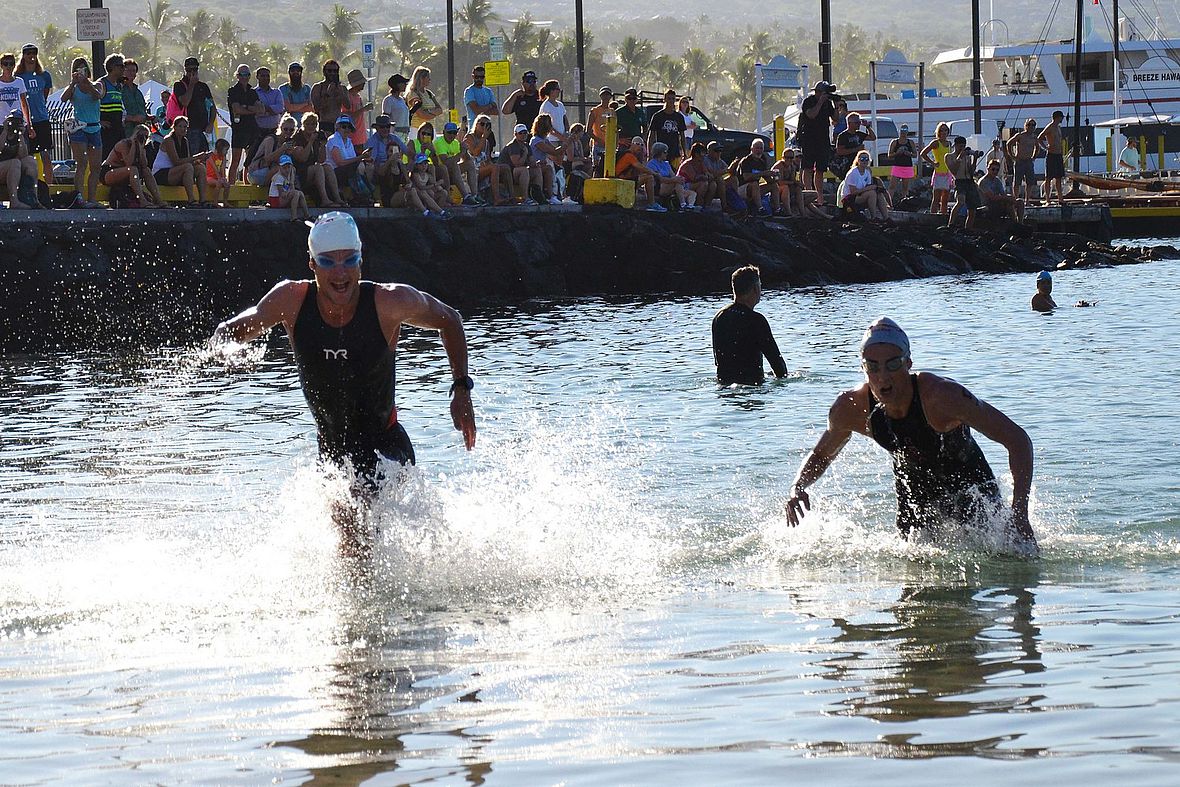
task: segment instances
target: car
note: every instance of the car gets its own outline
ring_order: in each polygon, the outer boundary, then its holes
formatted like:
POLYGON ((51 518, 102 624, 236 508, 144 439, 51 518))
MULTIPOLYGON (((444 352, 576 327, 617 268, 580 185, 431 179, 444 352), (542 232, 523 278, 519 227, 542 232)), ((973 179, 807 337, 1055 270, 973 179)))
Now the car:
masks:
MULTIPOLYGON (((769 154, 773 157, 773 140, 765 135, 757 133, 719 127, 710 120, 707 115, 694 105, 690 104, 693 117, 698 127, 694 133, 693 142, 705 144, 715 141, 719 144, 722 159, 729 161, 742 157, 749 153, 751 144, 756 139, 762 139, 769 154)), ((662 93, 647 91, 639 91, 640 104, 649 118, 664 106, 662 93)))

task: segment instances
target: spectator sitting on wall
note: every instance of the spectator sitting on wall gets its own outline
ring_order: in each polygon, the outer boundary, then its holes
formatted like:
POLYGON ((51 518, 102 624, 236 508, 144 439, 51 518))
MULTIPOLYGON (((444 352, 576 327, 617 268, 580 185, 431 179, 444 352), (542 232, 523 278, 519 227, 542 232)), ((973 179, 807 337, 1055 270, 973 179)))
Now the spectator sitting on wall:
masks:
POLYGON ((580 123, 574 123, 571 127, 564 152, 569 172, 566 197, 564 201, 571 201, 581 202, 582 198, 585 179, 593 177, 593 162, 588 154, 586 145, 589 138, 584 125, 580 123))
POLYGON ((544 201, 542 188, 544 163, 535 153, 529 142, 530 129, 523 124, 517 124, 514 128, 514 140, 502 148, 500 160, 511 168, 511 182, 523 193, 522 204, 529 206, 537 205, 544 201))
MULTIPOLYGON (((476 115, 475 121, 471 129, 464 137, 462 141, 464 156, 475 168, 477 183, 476 194, 481 190, 477 187, 487 181, 493 206, 503 205, 505 201, 501 192, 501 179, 511 182, 512 173, 511 168, 496 161, 493 155, 491 139, 491 119, 487 114, 476 115)), ((523 187, 527 193, 527 184, 523 187)))
POLYGON ((450 204, 446 189, 435 178, 431 171, 429 156, 424 153, 418 153, 411 174, 411 186, 424 209, 424 215, 445 218, 449 215, 443 206, 450 204))
POLYGON ((174 119, 172 129, 163 141, 152 166, 152 174, 158 184, 170 186, 183 186, 187 194, 189 207, 213 207, 212 203, 207 203, 205 199, 206 178, 204 176, 204 163, 209 154, 203 151, 191 154, 189 146, 189 122, 186 116, 181 115, 174 119), (198 166, 202 176, 198 178, 194 176, 198 166))
POLYGON ((159 208, 167 206, 160 196, 147 157, 146 144, 151 130, 145 125, 140 124, 131 136, 118 142, 102 165, 100 172, 100 182, 111 188, 125 184, 129 186, 142 208, 159 208))
POLYGON ((298 187, 293 160, 290 155, 282 154, 279 159, 277 171, 270 180, 268 196, 268 207, 277 208, 286 207, 290 209, 292 221, 297 221, 310 218, 305 195, 298 187))
POLYGON ((327 137, 321 130, 318 116, 313 112, 308 112, 303 116, 301 129, 294 138, 295 146, 292 156, 294 160, 299 181, 304 187, 305 193, 314 188, 318 198, 318 205, 323 208, 347 207, 341 199, 334 170, 328 165, 326 151, 327 137))
POLYGON ((826 214, 818 213, 805 201, 804 192, 800 181, 798 164, 799 156, 795 150, 788 147, 783 152, 783 157, 773 165, 773 169, 779 174, 777 182, 783 215, 799 217, 826 218, 826 214))
POLYGON ((365 146, 370 152, 373 169, 373 180, 379 188, 383 205, 393 208, 392 199, 407 182, 407 173, 403 166, 403 156, 410 155, 410 149, 402 139, 392 132, 392 119, 387 115, 381 114, 374 120, 374 132, 368 137, 365 146))
POLYGON ((36 161, 29 153, 26 142, 25 117, 21 109, 12 109, 0 127, 0 181, 6 185, 9 198, 9 207, 13 209, 42 209, 35 191, 36 161))
POLYGON ((224 207, 228 207, 229 203, 230 184, 226 174, 226 169, 228 165, 227 158, 231 146, 227 139, 218 139, 215 144, 213 152, 207 157, 205 167, 207 192, 210 202, 219 203, 224 207))
POLYGON ((409 161, 414 161, 419 154, 424 154, 428 156, 430 170, 433 177, 437 182, 449 191, 449 174, 439 159, 434 145, 436 137, 434 125, 429 122, 420 124, 414 138, 408 141, 412 154, 409 161))
POLYGON ((1009 194, 1005 186, 1002 175, 1001 162, 997 160, 992 160, 987 163, 986 174, 976 183, 984 204, 993 215, 1003 214, 1018 222, 1023 220, 1024 212, 1024 202, 1009 194))
POLYGON ((754 215, 759 212, 762 201, 762 195, 769 194, 771 203, 771 212, 767 215, 780 213, 779 190, 777 184, 778 173, 772 168, 772 163, 765 151, 765 143, 760 139, 755 139, 751 144, 750 153, 731 166, 737 180, 740 195, 747 201, 749 215, 754 215))
POLYGON ((259 142, 252 158, 247 167, 247 180, 252 184, 266 187, 279 169, 279 159, 284 155, 291 156, 296 146, 294 139, 297 125, 295 119, 289 115, 284 115, 275 133, 268 134, 259 142))
POLYGON ((40 155, 44 178, 48 181, 52 181, 54 144, 51 124, 46 101, 53 87, 52 75, 43 69, 39 60, 37 45, 27 42, 22 48, 21 61, 16 67, 14 74, 22 80, 26 89, 26 101, 28 109, 28 146, 31 154, 40 155))
POLYGON ((643 137, 636 136, 631 138, 629 145, 621 149, 616 158, 616 176, 622 178, 634 181, 644 192, 648 203, 648 210, 652 212, 667 212, 666 208, 658 203, 655 174, 647 165, 646 154, 643 137))
POLYGON ((729 213, 730 209, 728 201, 727 189, 729 176, 729 164, 721 158, 719 142, 711 141, 706 145, 706 154, 704 164, 717 189, 716 194, 720 201, 723 212, 729 213))
MULTIPOLYGON (((357 154, 351 138, 353 130, 351 117, 343 114, 335 122, 336 131, 328 140, 326 146, 328 164, 333 170, 338 184, 350 184, 362 170, 361 166, 369 160, 371 154, 366 149, 357 154)), ((354 199, 364 197, 359 194, 354 194, 354 199)))
POLYGON ((549 135, 553 129, 552 118, 544 113, 540 113, 535 120, 531 132, 530 144, 536 157, 542 162, 542 183, 543 201, 552 204, 558 204, 561 200, 557 197, 555 188, 557 163, 563 159, 563 147, 550 141, 549 135))
POLYGON ((848 211, 864 210, 869 219, 887 220, 889 216, 888 198, 885 188, 873 178, 871 170, 871 155, 866 151, 861 151, 856 156, 853 167, 849 169, 839 189, 840 203, 843 208, 848 211))
POLYGON ((666 144, 661 142, 656 142, 651 148, 652 156, 648 166, 655 176, 657 196, 662 197, 674 195, 678 206, 681 211, 695 210, 696 193, 685 189, 685 179, 673 173, 672 165, 668 160, 668 148, 666 144))
POLYGON ((314 111, 311 99, 312 86, 303 81, 304 67, 298 62, 291 62, 288 67, 288 83, 281 86, 280 90, 283 100, 283 108, 286 113, 291 114, 301 125, 303 114, 314 111))
POLYGON ((687 189, 695 194, 691 203, 702 209, 710 204, 713 198, 718 195, 719 187, 706 166, 706 147, 700 143, 693 143, 689 149, 689 155, 677 170, 677 175, 684 180, 687 189))
POLYGON ((462 171, 461 158, 462 147, 459 138, 459 126, 452 122, 446 122, 443 127, 442 137, 434 140, 434 149, 439 165, 447 174, 447 182, 449 186, 456 186, 459 190, 462 205, 477 206, 483 204, 477 195, 472 192, 467 178, 462 171))

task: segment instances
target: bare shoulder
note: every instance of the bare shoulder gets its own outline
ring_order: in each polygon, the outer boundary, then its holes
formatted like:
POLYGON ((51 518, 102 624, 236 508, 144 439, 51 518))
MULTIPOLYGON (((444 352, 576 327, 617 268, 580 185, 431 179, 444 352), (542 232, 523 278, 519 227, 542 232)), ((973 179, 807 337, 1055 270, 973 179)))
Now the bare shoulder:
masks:
POLYGON ((847 390, 839 394, 829 410, 829 425, 833 428, 864 433, 867 428, 867 422, 869 414, 869 394, 867 382, 855 388, 847 390))
POLYGON ((972 422, 984 406, 983 402, 979 399, 964 385, 953 379, 926 372, 919 372, 917 376, 920 393, 926 417, 931 426, 938 431, 946 431, 965 421, 972 422))
POLYGON ((391 282, 383 283, 377 282, 375 286, 375 302, 379 310, 383 315, 396 317, 400 320, 417 313, 427 301, 424 293, 411 285, 391 282))

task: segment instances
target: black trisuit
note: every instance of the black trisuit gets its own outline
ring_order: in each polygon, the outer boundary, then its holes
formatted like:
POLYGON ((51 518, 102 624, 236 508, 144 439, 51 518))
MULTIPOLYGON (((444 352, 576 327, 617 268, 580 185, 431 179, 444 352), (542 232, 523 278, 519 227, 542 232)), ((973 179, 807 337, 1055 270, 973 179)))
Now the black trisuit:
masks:
POLYGON ((965 423, 946 433, 936 432, 926 420, 920 397, 917 375, 911 375, 913 398, 906 416, 900 419, 891 419, 869 391, 869 425, 872 438, 892 455, 897 501, 897 527, 906 535, 913 528, 927 527, 943 517, 965 524, 979 523, 989 508, 997 506, 1001 501, 998 485, 982 451, 965 423))
POLYGON ((316 301, 317 285, 312 280, 296 320, 294 335, 291 340, 303 390, 317 426, 321 457, 338 464, 348 458, 359 475, 375 476, 379 454, 404 464, 414 462, 414 451, 407 434, 398 421, 394 403, 395 381, 395 353, 384 336, 375 305, 375 283, 361 281, 359 299, 353 319, 342 328, 330 327, 322 318, 316 301))

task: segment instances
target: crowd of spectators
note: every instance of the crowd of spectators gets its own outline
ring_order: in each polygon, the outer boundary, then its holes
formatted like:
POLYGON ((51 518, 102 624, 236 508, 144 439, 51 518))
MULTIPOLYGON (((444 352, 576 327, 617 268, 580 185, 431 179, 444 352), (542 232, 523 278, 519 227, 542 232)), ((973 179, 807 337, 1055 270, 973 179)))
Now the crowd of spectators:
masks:
MULTIPOLYGON (((692 98, 668 88, 659 104, 644 106, 635 87, 618 94, 604 85, 585 125, 570 121, 559 80, 542 81, 530 70, 502 103, 488 86, 483 65, 473 67, 457 122, 452 122, 431 88, 431 70, 420 66, 408 77, 395 73, 384 82, 388 93, 369 102, 369 81, 358 68, 344 73, 336 60, 323 61, 316 77, 306 80, 302 63, 289 63, 284 83, 276 87, 268 66, 238 65, 233 84, 222 98, 203 80, 198 58, 185 58, 184 72, 149 113, 134 60, 115 53, 105 60, 103 77, 96 79, 86 58, 76 58, 62 97, 73 113, 66 127, 74 167, 73 207, 98 207, 98 185, 108 187, 112 206, 163 207, 162 186, 184 194, 185 206, 213 208, 246 200, 306 216, 309 207, 381 206, 446 218, 451 207, 580 203, 586 178, 607 176, 633 181, 639 207, 654 212, 718 209, 737 216, 779 215, 818 218, 856 211, 873 220, 886 220, 899 188, 905 194, 920 160, 935 166, 934 212, 946 212, 950 192, 968 208, 968 223, 985 203, 1017 218, 1024 209, 1000 181, 968 177, 978 159, 953 150, 946 127, 920 153, 904 125, 889 147, 891 187, 874 177, 865 143, 877 139, 872 129, 844 104, 833 85, 820 80, 803 103, 797 135, 775 161, 760 138, 726 162, 717 142, 697 143, 692 98), (840 177, 834 204, 825 204, 822 178, 829 169, 840 177), (498 141, 492 127, 498 115, 510 123, 508 140, 498 141), (607 146, 615 144, 613 172, 607 172, 607 146), (608 119, 614 117, 615 138, 607 140, 608 119)), ((7 187, 11 208, 38 208, 46 201, 35 190, 38 174, 53 172, 53 138, 46 101, 55 82, 40 64, 36 45, 26 44, 18 61, 11 52, 0 57, 0 187, 7 187)), ((991 152, 988 164, 1018 152, 1010 145, 991 152)))

